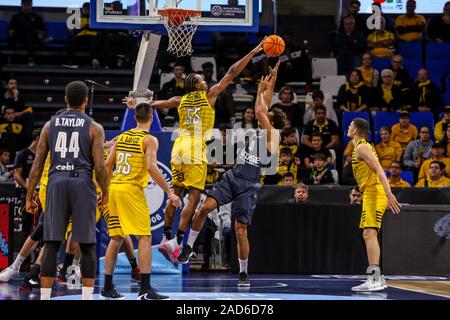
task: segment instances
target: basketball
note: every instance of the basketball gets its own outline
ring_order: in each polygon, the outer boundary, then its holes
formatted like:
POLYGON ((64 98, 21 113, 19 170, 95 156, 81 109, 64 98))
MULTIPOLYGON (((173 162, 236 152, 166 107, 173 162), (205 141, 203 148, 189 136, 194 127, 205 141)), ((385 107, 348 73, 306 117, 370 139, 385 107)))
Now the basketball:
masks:
POLYGON ((284 51, 285 49, 285 45, 284 41, 280 36, 276 35, 270 35, 265 41, 263 45, 263 49, 266 54, 270 57, 277 57, 281 55, 284 51))

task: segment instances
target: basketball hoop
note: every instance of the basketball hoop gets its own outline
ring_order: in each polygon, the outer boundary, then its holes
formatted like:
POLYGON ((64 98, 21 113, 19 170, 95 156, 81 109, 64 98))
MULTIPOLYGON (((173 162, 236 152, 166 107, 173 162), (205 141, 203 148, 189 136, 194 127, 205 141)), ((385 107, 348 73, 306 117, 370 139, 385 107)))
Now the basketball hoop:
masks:
POLYGON ((169 39, 169 46, 167 51, 179 57, 189 55, 193 52, 192 47, 192 40, 198 26, 198 22, 195 18, 201 16, 201 11, 197 10, 186 10, 175 8, 166 9, 158 10, 158 14, 164 18, 164 25, 168 33, 169 39))

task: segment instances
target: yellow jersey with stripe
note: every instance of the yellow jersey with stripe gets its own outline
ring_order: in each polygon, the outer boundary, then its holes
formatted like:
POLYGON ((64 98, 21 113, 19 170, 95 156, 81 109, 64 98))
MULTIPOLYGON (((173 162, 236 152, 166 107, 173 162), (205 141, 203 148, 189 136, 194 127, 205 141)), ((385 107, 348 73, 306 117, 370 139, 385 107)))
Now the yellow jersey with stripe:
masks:
POLYGON ((371 150, 375 155, 379 159, 377 153, 374 147, 368 142, 364 139, 361 139, 357 144, 354 149, 352 153, 352 167, 355 179, 362 193, 367 188, 378 184, 382 185, 381 184, 377 175, 367 164, 365 161, 357 159, 357 150, 359 146, 364 144, 368 145, 371 150))
POLYGON ((114 184, 131 184, 142 188, 147 187, 150 176, 147 169, 145 155, 143 148, 143 140, 149 135, 146 131, 131 129, 119 135, 116 142, 116 149, 115 153, 116 165, 111 183, 114 184))
POLYGON ((47 186, 48 182, 48 177, 50 166, 50 152, 48 152, 44 166, 43 171, 41 176, 40 185, 47 186))
POLYGON ((179 120, 179 132, 181 137, 185 137, 197 139, 202 139, 203 141, 207 141, 211 139, 211 133, 214 125, 215 117, 215 109, 210 104, 208 100, 206 91, 194 91, 183 96, 178 108, 179 120))

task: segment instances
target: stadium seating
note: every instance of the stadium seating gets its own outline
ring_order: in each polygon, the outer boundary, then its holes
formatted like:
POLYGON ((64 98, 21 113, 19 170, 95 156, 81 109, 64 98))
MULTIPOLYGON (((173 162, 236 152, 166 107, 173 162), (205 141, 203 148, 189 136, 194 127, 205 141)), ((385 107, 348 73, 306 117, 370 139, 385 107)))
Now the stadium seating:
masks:
POLYGON ((324 93, 328 93, 332 95, 333 96, 337 96, 339 89, 346 81, 346 77, 342 75, 338 76, 334 75, 325 75, 321 77, 320 82, 320 90, 324 92, 324 93))
POLYGON ((372 62, 372 66, 376 69, 381 73, 382 70, 390 67, 391 63, 391 58, 373 58, 372 62))
POLYGON ((434 137, 434 116, 432 112, 410 112, 410 115, 411 123, 415 125, 419 131, 420 126, 425 125, 427 125, 430 129, 431 133, 431 137, 434 137))
POLYGON ((370 122, 370 114, 367 112, 344 112, 342 118, 342 128, 344 140, 344 145, 346 146, 349 140, 347 136, 347 131, 349 126, 353 119, 358 118, 362 118, 370 122))
POLYGON ((395 112, 378 112, 373 116, 374 122, 374 131, 375 137, 374 141, 376 145, 377 144, 381 141, 380 135, 380 131, 381 127, 386 126, 391 127, 399 121, 399 113, 395 112))
POLYGON ((397 52, 402 55, 405 59, 416 59, 422 61, 422 56, 423 58, 422 51, 423 53, 422 47, 422 43, 420 42, 404 42, 400 41, 399 43, 398 41, 398 48, 397 52))
POLYGON ((428 61, 431 60, 449 60, 450 58, 450 43, 449 43, 428 42, 426 46, 426 56, 428 61))
POLYGON ((336 59, 332 58, 313 58, 312 61, 311 65, 312 71, 312 76, 313 80, 317 80, 321 79, 322 76, 329 75, 337 75, 337 63, 336 59))
POLYGON ((7 34, 8 34, 7 30, 8 26, 8 22, 5 20, 0 20, 0 42, 6 40, 7 38, 7 34))
MULTIPOLYGON (((412 171, 408 171, 406 170, 401 172, 400 177, 407 182, 412 186, 414 186, 414 176, 412 171)), ((389 171, 387 171, 386 174, 387 177, 389 178, 391 175, 389 171)))
POLYGON ((422 60, 418 59, 405 59, 404 62, 404 67, 406 67, 409 71, 411 77, 414 81, 416 79, 418 71, 422 68, 423 65, 422 60))

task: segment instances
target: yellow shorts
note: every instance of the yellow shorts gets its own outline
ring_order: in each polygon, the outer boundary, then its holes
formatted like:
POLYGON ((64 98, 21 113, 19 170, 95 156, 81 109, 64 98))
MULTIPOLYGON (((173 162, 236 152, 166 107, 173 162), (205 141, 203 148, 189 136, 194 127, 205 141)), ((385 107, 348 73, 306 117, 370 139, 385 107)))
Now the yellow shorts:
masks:
POLYGON ((150 211, 147 205, 147 200, 141 187, 128 184, 111 184, 109 198, 109 203, 110 215, 113 214, 118 216, 120 224, 120 231, 116 227, 114 232, 123 232, 122 235, 151 235, 150 211))
POLYGON ((384 191, 382 185, 377 185, 366 188, 364 191, 362 199, 362 213, 359 228, 363 229, 368 228, 374 228, 381 229, 382 219, 385 211, 387 207, 387 198, 384 191))
POLYGON ((43 212, 45 212, 46 199, 46 195, 47 187, 46 185, 40 185, 39 194, 39 200, 41 203, 43 212))
POLYGON ((207 164, 186 164, 176 165, 171 163, 172 171, 172 185, 185 188, 192 187, 200 190, 204 190, 206 181, 207 173, 207 164))

